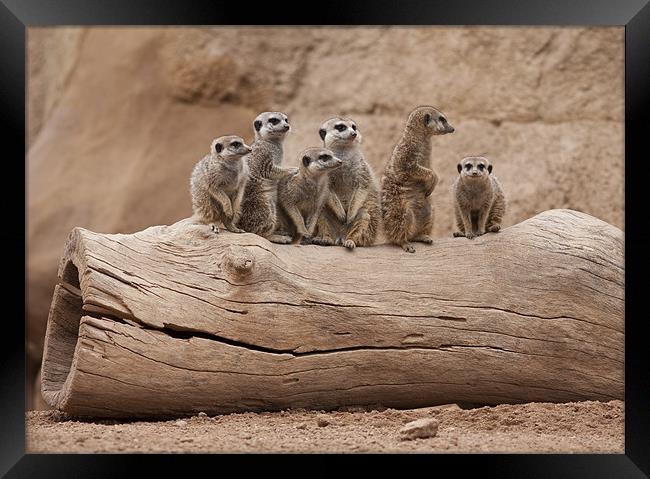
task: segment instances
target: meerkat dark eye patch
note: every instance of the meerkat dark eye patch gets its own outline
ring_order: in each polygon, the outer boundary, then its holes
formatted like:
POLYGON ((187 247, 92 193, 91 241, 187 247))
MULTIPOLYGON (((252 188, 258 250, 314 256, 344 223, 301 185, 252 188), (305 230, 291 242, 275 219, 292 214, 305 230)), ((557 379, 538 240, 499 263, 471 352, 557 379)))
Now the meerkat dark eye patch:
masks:
POLYGON ((469 163, 465 165, 465 167, 468 171, 472 169, 472 165, 469 163))
POLYGON ((242 143, 238 141, 235 141, 231 143, 231 147, 236 148, 236 149, 241 147, 242 145, 242 143))
POLYGON ((478 165, 478 169, 482 170, 481 171, 485 169, 485 165, 481 163, 481 164, 478 165))
POLYGON ((357 131, 357 126, 355 124, 351 124, 353 125, 351 126, 354 131, 357 131))
POLYGON ((319 160, 323 161, 327 161, 331 159, 331 156, 327 154, 323 154, 319 155, 319 160))
POLYGON ((447 122, 446 118, 441 116, 440 118, 439 116, 439 121, 444 124, 445 123, 447 122))
POLYGON ((270 118, 269 121, 271 124, 276 125, 280 123, 280 120, 277 118, 270 118))
POLYGON ((428 126, 431 120, 431 115, 427 113, 424 117, 424 124, 428 126))
POLYGON ((322 140, 324 140, 326 136, 326 130, 324 129, 320 129, 319 132, 319 134, 322 140))
POLYGON ((492 165, 488 165, 488 167, 487 168, 489 173, 491 173, 493 168, 493 166, 492 165))
POLYGON ((215 146, 215 150, 218 154, 219 153, 223 150, 223 145, 219 143, 218 142, 215 146))
POLYGON ((303 155, 302 162, 303 164, 306 168, 311 162, 311 161, 310 157, 305 155, 304 157, 303 155))
POLYGON ((340 124, 339 124, 335 126, 335 129, 340 132, 342 132, 346 130, 347 129, 346 125, 340 124))
POLYGON ((260 131, 260 130, 262 126, 262 121, 258 120, 257 119, 254 123, 254 127, 256 131, 260 131))

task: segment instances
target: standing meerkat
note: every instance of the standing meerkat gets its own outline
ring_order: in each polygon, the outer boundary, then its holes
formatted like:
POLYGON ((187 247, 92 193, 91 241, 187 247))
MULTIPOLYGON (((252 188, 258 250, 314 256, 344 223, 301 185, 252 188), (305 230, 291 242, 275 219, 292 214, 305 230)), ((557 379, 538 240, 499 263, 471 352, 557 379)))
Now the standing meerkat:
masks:
POLYGON ((253 124, 255 133, 255 140, 252 146, 252 150, 248 157, 249 176, 244 193, 238 227, 248 232, 254 233, 278 243, 290 243, 286 236, 275 234, 277 219, 277 185, 279 180, 286 176, 296 174, 299 170, 295 168, 284 169, 280 166, 283 158, 283 142, 290 129, 287 116, 280 112, 265 112, 258 115, 253 124))
POLYGON ((251 152, 251 148, 245 144, 243 139, 237 136, 222 136, 212 141, 209 154, 203 157, 194 167, 190 180, 190 190, 194 215, 198 222, 211 225, 214 232, 218 233, 219 229, 216 223, 220 221, 231 232, 240 233, 245 232, 235 226, 239 217, 241 204, 248 175, 248 168, 246 163, 242 158, 251 152))
POLYGON ((492 174, 493 166, 487 158, 480 156, 471 156, 463 159, 457 166, 459 174, 452 186, 454 198, 456 224, 459 231, 453 233, 454 237, 464 236, 471 239, 478 235, 482 235, 488 232, 499 232, 506 207, 506 200, 499 180, 492 174))
POLYGON ((342 160, 334 156, 333 152, 325 148, 313 147, 303 151, 300 156, 301 166, 297 175, 281 179, 278 185, 278 216, 279 230, 284 230, 293 242, 299 242, 304 237, 312 237, 316 224, 326 200, 329 196, 329 174, 341 166, 342 160))
POLYGON ((315 244, 326 245, 339 244, 353 250, 356 246, 367 246, 373 244, 377 236, 381 215, 379 203, 379 191, 376 179, 370 166, 366 161, 361 150, 362 134, 353 120, 336 117, 328 120, 321 125, 319 133, 325 147, 333 152, 336 157, 342 160, 342 166, 329 174, 329 186, 330 192, 324 209, 317 223, 317 233, 311 241, 315 244))
POLYGON ((431 136, 452 133, 454 129, 441 112, 430 106, 420 106, 411 112, 408 118, 402 135, 395 147, 382 178, 382 202, 381 207, 385 233, 388 241, 401 246, 406 252, 415 253, 415 248, 409 241, 414 241, 429 244, 433 242, 431 235, 434 217, 430 196, 438 182, 438 175, 430 168, 431 136))

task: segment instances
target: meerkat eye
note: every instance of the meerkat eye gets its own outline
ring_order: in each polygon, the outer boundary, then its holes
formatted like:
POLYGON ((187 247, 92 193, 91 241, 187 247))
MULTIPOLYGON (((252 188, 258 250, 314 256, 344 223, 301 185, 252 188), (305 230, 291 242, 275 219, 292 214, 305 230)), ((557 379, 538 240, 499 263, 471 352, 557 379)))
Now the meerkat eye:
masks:
POLYGON ((468 163, 468 164, 465 165, 465 169, 469 170, 468 171, 472 169, 472 165, 468 163))
POLYGON ((335 126, 335 129, 340 132, 342 132, 346 130, 347 129, 346 125, 340 124, 339 124, 335 126))
POLYGON ((441 116, 439 119, 440 122, 444 124, 445 123, 447 122, 446 118, 445 118, 441 116))
POLYGON ((481 171, 484 170, 485 166, 484 164, 479 164, 478 167, 481 171))
POLYGON ((358 130, 357 129, 357 126, 355 124, 351 124, 353 125, 351 126, 354 131, 358 130))
POLYGON ((271 124, 276 125, 281 121, 277 118, 270 118, 269 121, 271 124))
POLYGON ((231 143, 231 147, 236 148, 236 149, 241 147, 242 145, 242 143, 238 141, 235 141, 231 143))
POLYGON ((327 161, 331 158, 330 155, 326 154, 323 154, 319 155, 319 160, 323 161, 327 161))

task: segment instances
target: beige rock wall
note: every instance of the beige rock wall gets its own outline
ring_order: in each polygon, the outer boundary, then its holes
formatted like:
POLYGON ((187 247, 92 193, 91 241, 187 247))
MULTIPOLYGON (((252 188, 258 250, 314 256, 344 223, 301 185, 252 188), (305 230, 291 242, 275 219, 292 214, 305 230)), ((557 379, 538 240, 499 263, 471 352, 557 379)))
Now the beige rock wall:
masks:
POLYGON ((295 164, 302 148, 319 144, 317 130, 322 121, 337 114, 354 117, 363 132, 366 156, 379 177, 412 107, 430 103, 445 112, 457 132, 434 140, 433 165, 442 180, 433 195, 436 206, 435 236, 451 235, 453 220, 449 190, 460 158, 474 153, 490 156, 510 202, 504 226, 515 224, 545 209, 565 207, 583 211, 623 228, 624 102, 624 31, 622 27, 590 28, 444 28, 382 27, 360 28, 56 28, 29 29, 28 278, 28 342, 31 371, 37 366, 59 258, 68 233, 75 225, 102 232, 131 232, 156 224, 169 224, 191 213, 188 186, 192 166, 208 149, 212 137, 234 133, 252 140, 251 121, 258 112, 271 109, 287 112, 294 128, 286 143, 286 164, 295 164))

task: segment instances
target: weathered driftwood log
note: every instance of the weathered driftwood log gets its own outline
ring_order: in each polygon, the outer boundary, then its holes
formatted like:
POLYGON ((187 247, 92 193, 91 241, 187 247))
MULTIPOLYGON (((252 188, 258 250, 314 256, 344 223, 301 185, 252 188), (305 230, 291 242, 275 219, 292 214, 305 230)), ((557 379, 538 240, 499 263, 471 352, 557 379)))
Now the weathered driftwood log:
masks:
POLYGON ((413 407, 463 401, 487 404, 507 402, 601 400, 624 398, 624 279, 623 232, 589 215, 569 210, 550 210, 500 232, 469 240, 462 238, 439 238, 432 246, 420 245, 414 256, 390 245, 350 250, 338 247, 276 245, 252 234, 211 233, 207 227, 184 220, 170 226, 156 226, 131 235, 100 234, 77 228, 72 231, 59 267, 60 284, 56 287, 49 318, 42 370, 42 391, 49 404, 72 414, 99 416, 159 416, 297 407, 328 409, 344 405, 381 404, 393 407, 413 407))

